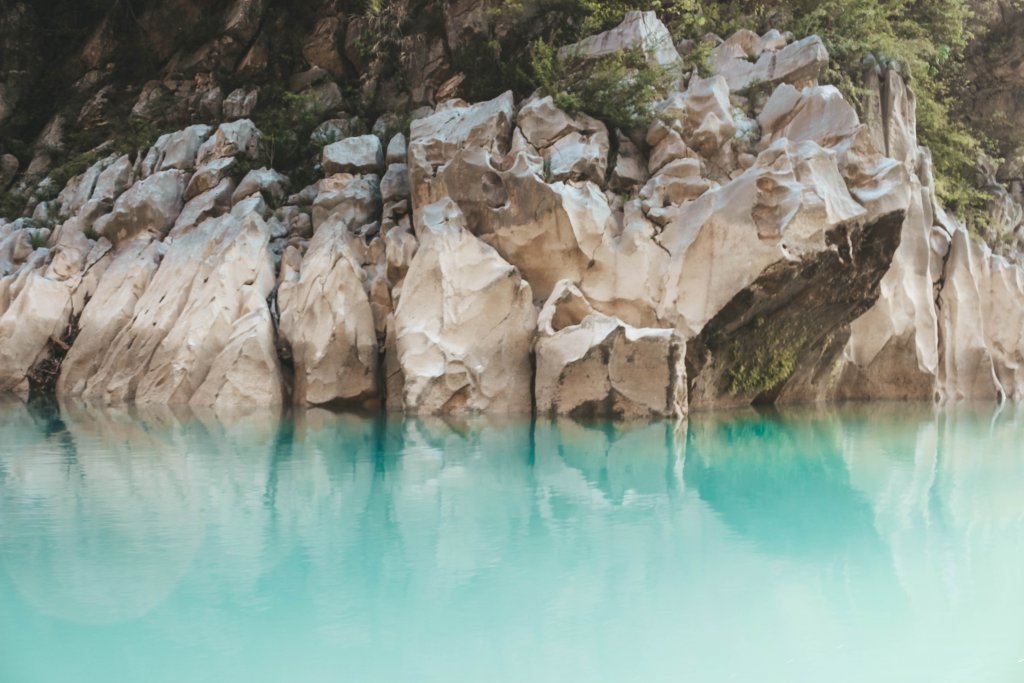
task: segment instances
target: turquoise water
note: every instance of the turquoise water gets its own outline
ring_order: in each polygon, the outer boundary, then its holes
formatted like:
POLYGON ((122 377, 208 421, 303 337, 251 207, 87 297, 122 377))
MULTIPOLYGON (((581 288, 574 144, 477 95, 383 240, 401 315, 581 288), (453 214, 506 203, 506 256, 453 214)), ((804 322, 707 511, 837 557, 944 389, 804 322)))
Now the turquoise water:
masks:
POLYGON ((983 407, 946 412, 886 406, 775 416, 695 416, 686 424, 619 425, 485 420, 378 420, 311 411, 283 421, 267 414, 224 419, 181 412, 52 412, 0 405, 0 679, 3 683, 461 681, 999 682, 1024 682, 1024 412, 983 407))

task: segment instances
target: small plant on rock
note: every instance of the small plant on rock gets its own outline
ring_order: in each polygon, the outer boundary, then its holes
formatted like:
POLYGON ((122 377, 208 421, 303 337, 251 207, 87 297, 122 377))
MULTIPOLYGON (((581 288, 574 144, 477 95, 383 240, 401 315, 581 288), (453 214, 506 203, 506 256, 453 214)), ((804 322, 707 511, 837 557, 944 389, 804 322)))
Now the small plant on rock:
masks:
POLYGON ((46 247, 48 244, 49 234, 41 229, 37 228, 28 230, 28 236, 29 242, 33 249, 38 249, 46 247))

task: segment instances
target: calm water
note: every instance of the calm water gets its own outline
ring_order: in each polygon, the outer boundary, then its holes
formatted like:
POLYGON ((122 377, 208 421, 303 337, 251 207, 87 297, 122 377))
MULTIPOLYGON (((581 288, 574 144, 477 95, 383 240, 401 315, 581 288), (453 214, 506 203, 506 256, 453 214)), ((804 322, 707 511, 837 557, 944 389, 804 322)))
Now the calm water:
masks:
POLYGON ((445 681, 898 682, 1024 682, 1024 413, 987 407, 945 412, 884 406, 782 416, 697 416, 681 427, 665 423, 633 426, 563 422, 375 420, 311 411, 286 421, 263 415, 223 420, 188 413, 42 412, 0 404, 0 681, 7 683, 445 681))

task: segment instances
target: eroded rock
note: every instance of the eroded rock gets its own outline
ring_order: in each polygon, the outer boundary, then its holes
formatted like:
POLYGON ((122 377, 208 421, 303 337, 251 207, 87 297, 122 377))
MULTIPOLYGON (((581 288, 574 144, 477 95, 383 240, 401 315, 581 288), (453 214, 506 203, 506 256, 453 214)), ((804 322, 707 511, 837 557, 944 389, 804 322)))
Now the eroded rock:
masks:
POLYGON ((526 413, 530 411, 530 346, 537 319, 529 284, 494 250, 468 232, 463 214, 451 200, 444 200, 422 208, 419 247, 406 275, 395 315, 395 338, 397 358, 404 380, 403 394, 405 410, 415 413, 452 413, 485 411, 495 413, 526 413))
POLYGON ((365 275, 353 252, 352 241, 358 239, 349 230, 346 222, 336 215, 319 227, 311 241, 296 278, 289 278, 281 283, 277 296, 282 341, 290 346, 295 369, 294 401, 301 405, 318 405, 369 406, 379 400, 378 351, 374 320, 365 288, 365 275))

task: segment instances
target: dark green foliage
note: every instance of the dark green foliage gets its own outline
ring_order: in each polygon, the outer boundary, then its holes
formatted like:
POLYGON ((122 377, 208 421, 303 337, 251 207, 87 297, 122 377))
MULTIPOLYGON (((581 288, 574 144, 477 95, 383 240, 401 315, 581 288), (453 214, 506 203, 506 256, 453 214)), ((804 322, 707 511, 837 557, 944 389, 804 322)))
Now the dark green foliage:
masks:
POLYGON ((33 249, 39 249, 47 246, 48 240, 48 236, 39 229, 29 230, 28 234, 29 242, 33 249))
POLYGON ((13 191, 0 193, 0 217, 9 219, 13 219, 18 217, 22 214, 27 202, 27 198, 21 194, 13 191))
POLYGON ((52 184, 58 191, 65 186, 70 179, 82 173, 98 160, 100 155, 92 151, 88 151, 74 156, 55 168, 48 174, 52 184))
POLYGON ((664 95, 671 76, 660 68, 649 66, 642 51, 627 51, 592 60, 575 57, 560 60, 556 48, 539 39, 533 46, 533 72, 541 92, 552 97, 557 107, 572 112, 583 111, 600 119, 610 126, 626 129, 649 123, 651 116, 651 104, 664 95))
MULTIPOLYGON (((772 28, 791 31, 798 37, 813 34, 823 37, 832 58, 824 80, 837 85, 851 101, 859 104, 863 97, 862 66, 866 57, 900 63, 911 77, 918 100, 918 127, 920 142, 932 149, 938 195, 948 206, 969 219, 980 220, 986 193, 974 183, 978 156, 990 145, 958 112, 965 110, 960 98, 969 94, 962 81, 965 49, 972 36, 966 27, 971 14, 969 0, 724 0, 716 3, 705 0, 521 0, 501 3, 494 20, 496 26, 506 25, 505 33, 531 44, 529 56, 510 50, 507 41, 494 41, 493 47, 502 58, 502 75, 529 73, 528 84, 515 77, 508 81, 523 95, 538 86, 554 94, 561 74, 552 74, 550 46, 568 44, 617 24, 629 10, 655 10, 676 38, 695 40, 709 31, 724 37, 743 27, 762 32, 772 28), (533 68, 522 68, 528 58, 533 68)), ((565 90, 564 103, 581 105, 584 110, 603 118, 600 110, 609 105, 603 97, 593 101, 578 96, 584 89, 608 90, 600 75, 591 86, 577 83, 565 90)), ((697 41, 687 66, 703 70, 708 44, 697 41)), ((639 88, 618 93, 624 97, 635 96, 638 110, 648 92, 639 88)), ((498 92, 484 92, 478 94, 492 96, 498 92)))
POLYGON ((322 108, 315 94, 309 92, 298 94, 278 89, 265 89, 261 95, 260 103, 253 116, 254 122, 261 131, 260 150, 258 162, 240 163, 235 171, 242 176, 256 166, 265 166, 280 170, 292 176, 292 181, 300 186, 311 179, 313 162, 322 147, 311 139, 312 132, 322 119, 322 108))

